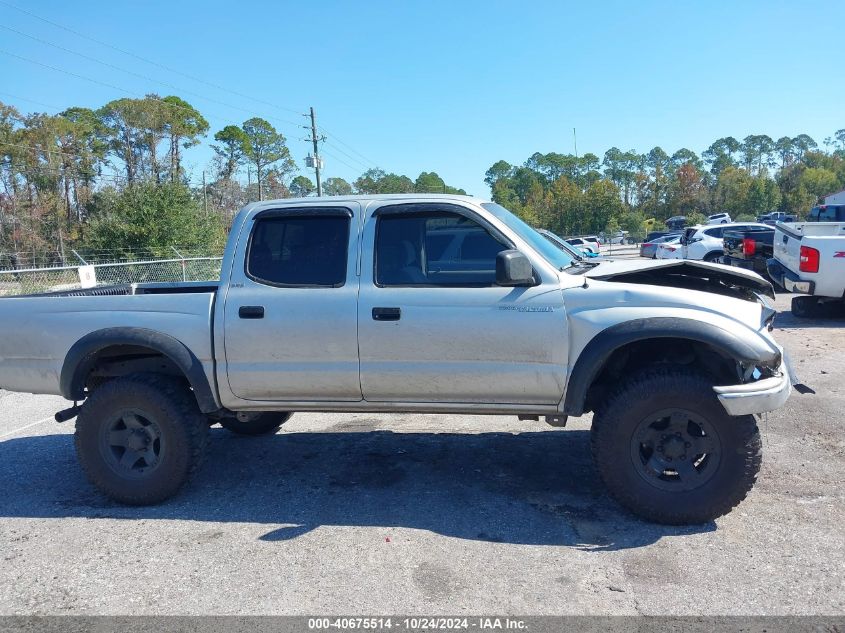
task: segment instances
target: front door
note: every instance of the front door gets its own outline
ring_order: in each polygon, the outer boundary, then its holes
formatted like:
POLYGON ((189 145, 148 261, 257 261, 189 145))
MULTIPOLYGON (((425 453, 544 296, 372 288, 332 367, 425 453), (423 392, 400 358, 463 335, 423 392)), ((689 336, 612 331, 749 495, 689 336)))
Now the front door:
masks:
POLYGON ((550 277, 531 287, 501 287, 494 284, 496 253, 513 246, 505 235, 459 205, 417 203, 381 206, 364 226, 365 253, 375 254, 364 258, 358 314, 362 393, 369 402, 512 403, 554 405, 564 392, 567 361, 567 325, 559 283, 550 277))
POLYGON ((233 261, 245 263, 232 272, 224 309, 224 329, 226 373, 231 391, 239 399, 263 401, 361 401, 358 359, 357 324, 358 278, 356 268, 359 235, 360 207, 355 203, 334 206, 283 207, 259 212, 244 228, 233 261))

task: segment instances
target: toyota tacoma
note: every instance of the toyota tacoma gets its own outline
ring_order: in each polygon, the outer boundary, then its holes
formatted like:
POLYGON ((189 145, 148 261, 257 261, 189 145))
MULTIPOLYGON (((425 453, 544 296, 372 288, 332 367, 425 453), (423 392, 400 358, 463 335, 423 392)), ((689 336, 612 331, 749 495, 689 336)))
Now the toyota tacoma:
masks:
POLYGON ((177 492, 204 458, 209 426, 218 423, 238 434, 274 433, 295 412, 412 412, 442 414, 507 414, 563 426, 568 416, 591 414, 591 445, 598 473, 612 496, 633 512, 652 521, 674 524, 704 523, 725 514, 743 500, 755 481, 761 464, 761 443, 755 416, 784 405, 792 386, 781 347, 771 337, 773 287, 753 272, 701 261, 589 260, 564 251, 500 205, 466 196, 406 195, 290 199, 258 202, 246 206, 233 221, 219 281, 206 283, 148 283, 98 287, 0 299, 0 388, 63 396, 75 404, 55 415, 59 421, 76 418, 75 446, 82 469, 96 487, 119 502, 138 505, 161 502, 177 492))

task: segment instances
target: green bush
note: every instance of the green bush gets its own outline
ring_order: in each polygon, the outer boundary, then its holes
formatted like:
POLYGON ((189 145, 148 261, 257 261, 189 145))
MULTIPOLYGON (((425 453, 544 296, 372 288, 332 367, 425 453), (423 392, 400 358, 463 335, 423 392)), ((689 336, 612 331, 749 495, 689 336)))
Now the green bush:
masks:
POLYGON ((89 222, 83 233, 82 248, 87 251, 108 252, 116 258, 128 258, 136 256, 173 258, 172 246, 181 250, 215 254, 221 252, 225 243, 225 230, 217 214, 204 214, 201 203, 187 186, 181 183, 158 183, 148 182, 133 185, 121 191, 109 189, 98 192, 88 206, 89 222))

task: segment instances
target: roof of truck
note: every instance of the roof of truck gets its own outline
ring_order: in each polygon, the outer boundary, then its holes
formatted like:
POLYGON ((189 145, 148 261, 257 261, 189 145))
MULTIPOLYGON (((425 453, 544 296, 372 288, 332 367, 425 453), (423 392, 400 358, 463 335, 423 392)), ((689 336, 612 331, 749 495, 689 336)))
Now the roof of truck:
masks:
POLYGON ((468 195, 446 194, 425 194, 410 193, 406 194, 380 194, 354 195, 290 198, 285 198, 251 202, 247 207, 288 205, 306 203, 312 204, 316 202, 336 203, 384 200, 393 201, 433 200, 448 201, 472 201, 478 203, 490 201, 486 199, 468 195))

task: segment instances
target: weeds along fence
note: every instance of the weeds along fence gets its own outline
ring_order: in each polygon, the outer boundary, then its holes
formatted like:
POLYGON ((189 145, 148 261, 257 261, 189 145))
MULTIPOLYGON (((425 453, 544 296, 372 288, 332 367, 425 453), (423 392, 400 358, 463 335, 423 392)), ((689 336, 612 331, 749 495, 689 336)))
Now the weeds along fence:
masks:
POLYGON ((57 267, 0 270, 0 296, 22 295, 45 292, 72 290, 119 284, 158 282, 203 281, 214 281, 219 279, 222 257, 187 257, 176 259, 162 259, 57 267))

